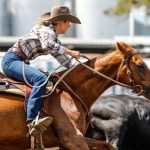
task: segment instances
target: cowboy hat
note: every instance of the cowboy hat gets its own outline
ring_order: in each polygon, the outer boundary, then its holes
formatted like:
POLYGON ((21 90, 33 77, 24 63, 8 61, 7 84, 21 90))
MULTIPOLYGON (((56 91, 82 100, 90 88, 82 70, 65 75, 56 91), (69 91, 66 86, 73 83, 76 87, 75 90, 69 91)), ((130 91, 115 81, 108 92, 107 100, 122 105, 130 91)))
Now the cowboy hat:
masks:
POLYGON ((81 24, 80 20, 76 17, 70 14, 70 11, 68 7, 64 6, 53 6, 51 10, 51 12, 47 12, 43 14, 40 18, 40 20, 48 21, 53 22, 55 22, 63 20, 67 20, 73 23, 80 24, 81 24))

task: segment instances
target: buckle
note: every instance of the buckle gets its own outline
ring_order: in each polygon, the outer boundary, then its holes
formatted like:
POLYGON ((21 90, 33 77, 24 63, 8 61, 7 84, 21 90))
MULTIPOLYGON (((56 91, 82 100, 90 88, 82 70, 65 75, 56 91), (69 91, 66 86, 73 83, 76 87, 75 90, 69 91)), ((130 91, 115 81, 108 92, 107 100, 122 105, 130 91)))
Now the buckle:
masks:
POLYGON ((26 64, 30 64, 29 59, 25 59, 24 61, 26 64))

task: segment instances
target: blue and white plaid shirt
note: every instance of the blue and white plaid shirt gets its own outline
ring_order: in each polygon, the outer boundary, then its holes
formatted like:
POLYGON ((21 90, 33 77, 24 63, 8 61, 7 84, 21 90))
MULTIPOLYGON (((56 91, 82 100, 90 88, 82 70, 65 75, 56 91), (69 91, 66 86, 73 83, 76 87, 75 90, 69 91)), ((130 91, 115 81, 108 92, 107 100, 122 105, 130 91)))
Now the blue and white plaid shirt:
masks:
MULTIPOLYGON (((65 48, 63 47, 58 39, 58 37, 55 31, 55 29, 53 25, 51 23, 49 26, 39 25, 38 24, 34 26, 29 34, 27 34, 19 39, 14 45, 13 47, 16 47, 23 51, 25 55, 26 55, 29 60, 32 60, 38 56, 43 55, 51 54, 54 58, 56 58, 59 63, 61 64, 67 60, 69 59, 68 55, 64 54, 64 52, 65 48)), ((67 65, 69 65, 68 63, 67 65)))

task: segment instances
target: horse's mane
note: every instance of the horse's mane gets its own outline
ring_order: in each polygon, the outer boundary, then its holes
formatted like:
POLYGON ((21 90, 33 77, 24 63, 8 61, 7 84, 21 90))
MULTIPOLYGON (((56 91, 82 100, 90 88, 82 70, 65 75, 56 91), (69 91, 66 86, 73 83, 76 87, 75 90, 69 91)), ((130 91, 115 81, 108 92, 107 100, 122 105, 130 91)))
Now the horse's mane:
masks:
MULTIPOLYGON (((119 52, 121 51, 119 49, 115 44, 113 48, 113 49, 108 50, 107 52, 103 54, 99 54, 99 56, 92 58, 94 59, 98 58, 98 59, 106 57, 109 57, 113 55, 114 53, 115 55, 117 51, 120 55, 120 58, 124 59, 123 58, 123 54, 119 52)), ((119 58, 119 55, 118 56, 119 58)))
MULTIPOLYGON (((117 57, 120 57, 122 60, 122 56, 117 47, 116 46, 115 50, 110 52, 110 51, 104 54, 100 54, 96 57, 90 59, 85 62, 82 62, 87 65, 90 63, 93 63, 94 64, 97 59, 103 62, 104 61, 106 61, 106 59, 110 59, 112 57, 116 56, 116 51, 118 53, 117 57)), ((79 69, 82 65, 80 64, 78 64, 71 72, 75 69, 79 69)), ((67 71, 65 70, 62 71, 57 74, 60 76, 67 71)))

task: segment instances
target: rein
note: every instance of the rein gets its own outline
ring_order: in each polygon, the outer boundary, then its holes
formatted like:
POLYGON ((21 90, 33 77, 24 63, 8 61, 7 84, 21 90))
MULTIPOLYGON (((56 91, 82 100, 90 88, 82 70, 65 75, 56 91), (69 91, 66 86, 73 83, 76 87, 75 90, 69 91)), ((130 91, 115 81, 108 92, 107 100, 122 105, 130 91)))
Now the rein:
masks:
MULTIPOLYGON (((71 90, 70 91, 80 102, 84 107, 87 112, 89 120, 91 119, 90 111, 89 111, 87 107, 83 101, 79 96, 79 95, 76 94, 72 89, 63 79, 73 70, 75 69, 73 68, 75 68, 80 64, 76 65, 75 65, 65 72, 61 77, 57 74, 54 75, 58 78, 58 80, 55 84, 52 89, 49 93, 42 96, 42 98, 46 97, 52 94, 55 89, 56 89, 57 85, 61 82, 69 89, 67 90, 71 90)), ((87 124, 85 131, 84 130, 84 134, 85 134, 87 130, 88 126, 87 124)), ((89 58, 83 55, 82 57, 87 59, 90 60, 89 58)), ((44 113, 47 114, 45 110, 44 109, 44 113)), ((93 127, 92 123, 91 126, 93 127)))
POLYGON ((110 80, 119 85, 124 87, 132 89, 132 93, 133 92, 139 96, 142 92, 147 92, 145 91, 144 91, 141 85, 137 85, 131 72, 131 69, 129 64, 130 60, 136 53, 133 53, 127 57, 120 65, 117 75, 116 80, 115 80, 105 75, 104 74, 97 71, 85 64, 81 62, 77 59, 75 60, 77 61, 82 65, 93 72, 99 75, 100 76, 101 76, 106 79, 110 80), (121 67, 122 69, 123 64, 125 64, 127 68, 127 72, 129 80, 129 81, 131 84, 131 86, 120 82, 118 80, 117 82, 119 74, 121 67), (138 88, 141 90, 139 92, 135 92, 135 89, 138 88))
POLYGON ((113 81, 115 83, 116 83, 121 86, 129 88, 131 88, 133 87, 126 84, 124 84, 109 77, 105 75, 104 74, 97 71, 85 64, 84 64, 78 60, 76 59, 79 63, 94 73, 99 74, 97 75, 101 76, 106 79, 113 81))
MULTIPOLYGON (((70 62, 73 58, 72 57, 70 58, 61 65, 57 67, 57 68, 52 70, 51 73, 49 73, 47 78, 44 82, 44 83, 40 84, 42 85, 36 86, 34 85, 33 87, 27 80, 25 73, 25 63, 23 62, 22 64, 23 76, 25 83, 29 86, 33 88, 34 87, 35 88, 39 88, 45 85, 46 83, 47 85, 47 83, 52 75, 53 74, 57 71, 55 70, 57 70, 66 64, 70 62)), ((55 89, 52 82, 51 83, 53 87, 53 89, 55 89)))
MULTIPOLYGON (((78 96, 80 95, 77 95, 67 83, 63 80, 61 80, 64 85, 72 92, 73 95, 74 93, 74 97, 75 95, 77 99, 78 97, 78 99, 82 105, 83 105, 87 112, 89 120, 91 119, 91 115, 90 112, 85 104, 81 98, 81 97, 78 96)), ((87 124, 85 131, 84 130, 84 134, 85 134, 87 130, 88 126, 87 124)), ((61 77, 57 75, 56 75, 60 80, 61 77)), ((93 128, 93 125, 90 121, 90 123, 93 128)))

